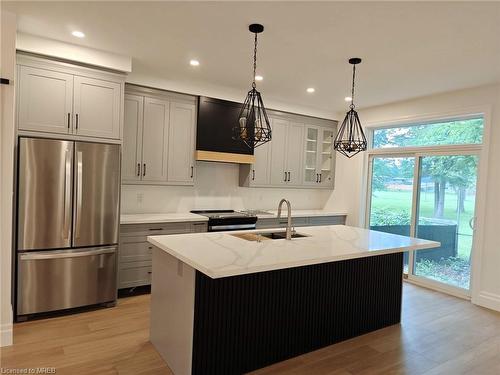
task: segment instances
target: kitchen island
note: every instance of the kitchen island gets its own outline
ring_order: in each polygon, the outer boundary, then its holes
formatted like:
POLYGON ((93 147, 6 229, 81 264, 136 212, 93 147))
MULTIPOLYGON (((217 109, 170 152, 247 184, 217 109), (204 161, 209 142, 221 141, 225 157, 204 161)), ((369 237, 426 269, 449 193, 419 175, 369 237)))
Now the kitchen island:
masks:
POLYGON ((151 342, 175 374, 241 374, 347 339, 400 322, 401 309, 403 252, 438 247, 440 243, 341 225, 299 228, 297 234, 303 236, 290 240, 269 238, 272 230, 188 234, 148 237, 148 241, 154 245, 151 308, 151 342))

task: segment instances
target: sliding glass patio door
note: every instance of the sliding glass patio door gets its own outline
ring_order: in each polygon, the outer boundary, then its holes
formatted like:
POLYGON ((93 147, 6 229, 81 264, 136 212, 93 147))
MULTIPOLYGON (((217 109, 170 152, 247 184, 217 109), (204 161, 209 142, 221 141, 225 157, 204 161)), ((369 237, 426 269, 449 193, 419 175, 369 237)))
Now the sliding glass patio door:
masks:
POLYGON ((434 282, 442 283, 448 286, 469 290, 470 284, 470 264, 473 244, 478 158, 476 154, 447 154, 445 155, 424 155, 418 156, 418 170, 416 220, 415 237, 437 241, 441 243, 440 249, 421 250, 414 253, 412 272, 414 277, 434 282))
POLYGON ((368 221, 370 229, 396 234, 437 241, 441 243, 440 248, 417 251, 404 256, 404 272, 410 280, 414 280, 443 289, 450 288, 468 296, 470 285, 470 263, 473 245, 477 175, 479 154, 474 152, 427 152, 423 153, 384 155, 370 155, 369 162, 368 221))

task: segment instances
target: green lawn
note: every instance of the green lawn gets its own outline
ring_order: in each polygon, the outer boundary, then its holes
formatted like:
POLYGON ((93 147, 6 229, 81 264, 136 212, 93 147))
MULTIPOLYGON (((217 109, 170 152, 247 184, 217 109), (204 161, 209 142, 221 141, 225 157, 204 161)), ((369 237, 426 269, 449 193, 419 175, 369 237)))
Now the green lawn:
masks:
MULTIPOLYGON (((445 202, 444 219, 452 220, 458 223, 458 256, 464 259, 468 259, 470 254, 472 242, 472 231, 469 225, 469 221, 474 215, 474 196, 467 196, 465 202, 465 212, 458 217, 456 212, 457 200, 457 194, 449 192, 445 197, 445 202)), ((408 190, 386 190, 384 191, 374 191, 372 195, 372 211, 387 212, 406 212, 409 219, 411 213, 412 197, 412 191, 408 190)), ((434 197, 433 192, 423 192, 420 197, 419 212, 420 218, 433 218, 434 206, 434 197)))

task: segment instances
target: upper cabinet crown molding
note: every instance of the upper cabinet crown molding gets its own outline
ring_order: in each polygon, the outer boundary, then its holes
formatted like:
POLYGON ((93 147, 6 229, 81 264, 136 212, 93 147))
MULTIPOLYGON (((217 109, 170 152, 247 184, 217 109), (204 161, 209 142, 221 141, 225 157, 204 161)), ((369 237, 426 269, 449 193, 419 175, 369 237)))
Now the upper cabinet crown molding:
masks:
POLYGON ((96 140, 105 139, 120 143, 122 136, 124 83, 125 77, 118 74, 105 72, 64 63, 51 61, 24 55, 17 55, 18 71, 17 110, 17 125, 19 134, 33 134, 50 137, 56 134, 68 138, 78 140, 96 140))

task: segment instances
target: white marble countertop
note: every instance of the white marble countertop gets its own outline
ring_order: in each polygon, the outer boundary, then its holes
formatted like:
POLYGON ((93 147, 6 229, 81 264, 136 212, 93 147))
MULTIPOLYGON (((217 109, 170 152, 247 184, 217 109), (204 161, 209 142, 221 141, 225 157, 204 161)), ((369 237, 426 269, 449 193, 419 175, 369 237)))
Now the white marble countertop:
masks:
POLYGON ((192 267, 202 272, 212 278, 217 278, 315 264, 414 250, 437 247, 441 244, 437 242, 424 240, 342 225, 327 226, 303 227, 298 229, 296 233, 308 235, 310 237, 296 238, 289 241, 283 239, 255 241, 250 241, 234 236, 234 234, 271 232, 281 230, 277 229, 243 231, 203 233, 175 235, 149 236, 147 241, 192 267))
POLYGON ((122 214, 120 217, 120 224, 140 224, 157 223, 180 222, 193 222, 208 221, 208 217, 186 212, 184 213, 173 213, 151 214, 122 214))

